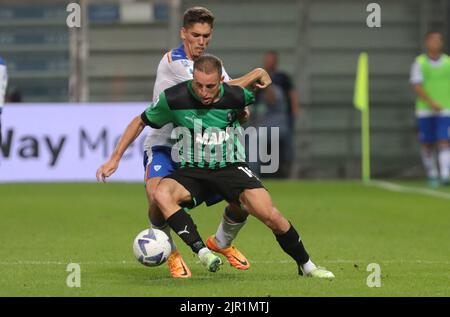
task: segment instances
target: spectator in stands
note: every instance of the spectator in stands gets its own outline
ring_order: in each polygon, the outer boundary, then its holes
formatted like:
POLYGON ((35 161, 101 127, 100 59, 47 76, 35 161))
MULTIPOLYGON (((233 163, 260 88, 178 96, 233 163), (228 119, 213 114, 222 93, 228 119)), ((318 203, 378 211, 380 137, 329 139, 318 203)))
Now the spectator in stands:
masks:
MULTIPOLYGON (((279 128, 279 139, 277 140, 279 145, 279 161, 280 163, 278 171, 273 175, 269 174, 264 176, 269 177, 288 177, 289 168, 292 158, 290 143, 292 142, 292 136, 291 129, 289 129, 289 120, 288 115, 285 110, 287 102, 281 86, 272 84, 269 89, 267 88, 263 91, 259 93, 258 101, 254 104, 257 110, 254 117, 253 125, 257 127, 264 127, 268 129, 258 129, 258 133, 259 143, 263 140, 267 140, 267 145, 268 153, 273 154, 276 149, 275 144, 271 142, 271 128, 275 127, 279 128)), ((257 164, 252 166, 254 170, 259 171, 260 162, 257 164)))
POLYGON ((7 69, 5 61, 3 60, 1 56, 0 57, 0 143, 1 141, 1 118, 2 110, 5 100, 5 96, 8 78, 7 73, 7 69))
POLYGON ((419 140, 421 144, 421 154, 423 163, 431 186, 436 187, 441 183, 449 186, 450 166, 450 57, 442 52, 443 48, 443 34, 434 30, 426 34, 425 41, 426 53, 418 56, 413 63, 411 70, 410 81, 417 96, 416 103, 416 114, 419 130, 419 140), (440 177, 439 176, 434 149, 437 148, 440 177))
POLYGON ((264 54, 263 62, 264 68, 272 78, 272 85, 269 90, 261 91, 256 95, 256 104, 259 113, 263 112, 263 118, 258 119, 258 125, 263 126, 266 124, 271 127, 276 126, 280 127, 280 168, 276 176, 286 177, 290 176, 292 164, 294 159, 294 148, 295 122, 299 114, 298 101, 298 96, 291 79, 289 75, 283 72, 278 70, 278 53, 274 51, 269 51, 264 54), (260 105, 265 105, 265 110, 258 109, 260 105))

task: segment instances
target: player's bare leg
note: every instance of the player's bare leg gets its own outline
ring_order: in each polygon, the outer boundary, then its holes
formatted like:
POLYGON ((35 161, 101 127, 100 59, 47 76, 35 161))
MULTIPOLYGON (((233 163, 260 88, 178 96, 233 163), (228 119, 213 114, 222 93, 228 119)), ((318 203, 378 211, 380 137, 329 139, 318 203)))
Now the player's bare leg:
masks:
POLYGON ((177 278, 187 278, 191 277, 191 273, 187 265, 183 259, 176 246, 171 236, 170 229, 163 215, 154 201, 153 196, 157 186, 162 178, 163 177, 154 177, 146 179, 146 193, 149 207, 148 208, 148 217, 152 228, 158 229, 164 231, 167 235, 169 237, 169 241, 171 245, 172 251, 167 261, 168 266, 172 277, 177 278))
POLYGON ((310 259, 309 255, 304 247, 299 235, 293 226, 273 205, 270 194, 263 188, 245 190, 241 193, 240 200, 246 206, 246 210, 257 218, 273 231, 278 242, 283 250, 295 260, 298 266, 300 275, 303 275, 321 278, 334 278, 333 273, 322 268, 317 267, 310 259))
POLYGON ((248 217, 248 212, 240 207, 239 205, 230 203, 225 209, 221 222, 217 230, 216 234, 209 237, 206 242, 208 248, 216 252, 223 254, 227 259, 231 266, 241 270, 246 270, 250 267, 250 263, 246 258, 232 243, 238 233, 245 224, 248 217))
POLYGON ((195 225, 191 217, 180 205, 183 202, 191 201, 192 197, 185 187, 172 179, 164 178, 160 183, 156 189, 154 196, 155 201, 166 219, 168 224, 177 234, 199 257, 200 261, 210 272, 214 272, 218 271, 222 263, 219 257, 215 255, 207 248, 199 234, 195 225))

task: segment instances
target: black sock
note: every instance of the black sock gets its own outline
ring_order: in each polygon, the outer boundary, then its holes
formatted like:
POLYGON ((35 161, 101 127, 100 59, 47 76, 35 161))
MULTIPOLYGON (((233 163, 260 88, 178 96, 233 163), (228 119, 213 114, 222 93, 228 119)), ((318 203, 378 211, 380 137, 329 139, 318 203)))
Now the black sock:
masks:
POLYGON ((295 229, 291 224, 289 230, 285 233, 279 235, 275 234, 276 238, 282 249, 296 261, 299 267, 309 261, 309 256, 302 243, 300 237, 295 229))
POLYGON ((248 214, 244 215, 237 215, 232 212, 227 206, 224 211, 225 216, 233 222, 236 223, 242 223, 246 221, 248 217, 248 214))
POLYGON ((199 250, 205 247, 205 245, 201 238, 193 221, 190 215, 186 213, 182 208, 175 213, 167 219, 167 222, 173 231, 191 248, 193 252, 197 254, 199 250))

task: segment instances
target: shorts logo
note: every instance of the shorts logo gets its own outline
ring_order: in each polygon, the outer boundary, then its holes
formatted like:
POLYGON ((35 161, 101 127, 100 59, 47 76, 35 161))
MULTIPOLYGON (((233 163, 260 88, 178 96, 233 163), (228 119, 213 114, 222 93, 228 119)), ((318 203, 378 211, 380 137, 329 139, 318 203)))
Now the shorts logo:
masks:
POLYGON ((155 171, 159 171, 160 170, 162 166, 160 165, 155 165, 154 168, 155 171))

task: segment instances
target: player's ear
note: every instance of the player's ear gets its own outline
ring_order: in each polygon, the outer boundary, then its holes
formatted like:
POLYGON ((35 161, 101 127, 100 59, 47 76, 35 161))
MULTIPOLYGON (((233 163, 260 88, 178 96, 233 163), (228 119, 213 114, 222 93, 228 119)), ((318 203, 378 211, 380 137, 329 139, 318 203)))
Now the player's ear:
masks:
POLYGON ((185 33, 186 35, 186 30, 183 26, 180 30, 180 36, 182 40, 185 40, 186 38, 185 33))
POLYGON ((224 77, 225 78, 222 74, 220 81, 221 85, 224 81, 224 77))

